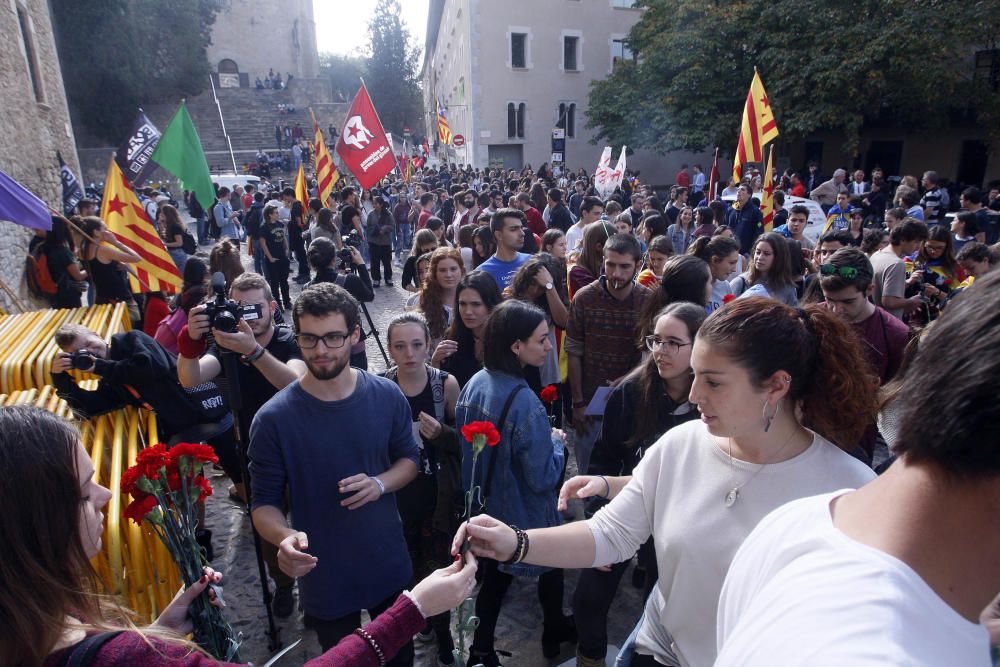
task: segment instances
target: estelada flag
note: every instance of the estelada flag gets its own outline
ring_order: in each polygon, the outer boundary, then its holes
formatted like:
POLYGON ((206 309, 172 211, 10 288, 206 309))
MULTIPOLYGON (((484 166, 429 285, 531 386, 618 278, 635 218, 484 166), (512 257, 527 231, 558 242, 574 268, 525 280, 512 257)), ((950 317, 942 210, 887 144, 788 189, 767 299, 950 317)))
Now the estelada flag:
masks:
POLYGON ((316 163, 317 195, 324 207, 329 205, 334 186, 341 177, 324 140, 322 132, 314 114, 310 110, 314 124, 314 152, 316 163))
POLYGON ((738 185, 742 177, 742 169, 744 164, 763 161, 764 156, 763 149, 765 145, 779 135, 771 106, 758 72, 755 68, 754 76, 746 99, 738 145, 734 159, 733 178, 738 185))
POLYGON ((363 189, 369 189, 375 185, 396 167, 396 159, 364 83, 362 84, 350 107, 347 118, 336 147, 336 151, 341 157, 345 166, 355 177, 363 189))
POLYGON ((308 203, 309 201, 308 188, 304 172, 304 165, 300 163, 294 184, 295 194, 296 199, 303 205, 303 211, 308 211, 308 203))
POLYGON ((769 154, 762 183, 762 192, 760 208, 763 218, 764 232, 772 232, 775 212, 773 195, 774 191, 773 164, 773 156, 774 146, 772 145, 769 150, 769 154))
POLYGON ((129 278, 133 292, 161 291, 174 294, 182 287, 182 277, 140 202, 128 183, 116 160, 112 156, 105 181, 106 185, 100 215, 110 231, 114 233, 122 243, 140 255, 142 259, 134 268, 139 280, 130 273, 129 278))

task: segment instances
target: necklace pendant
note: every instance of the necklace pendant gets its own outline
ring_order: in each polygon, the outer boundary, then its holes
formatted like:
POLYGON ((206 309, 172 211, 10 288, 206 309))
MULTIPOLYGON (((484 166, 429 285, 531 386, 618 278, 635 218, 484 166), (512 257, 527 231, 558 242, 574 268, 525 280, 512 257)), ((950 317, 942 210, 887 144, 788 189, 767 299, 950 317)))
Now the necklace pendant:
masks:
POLYGON ((734 488, 728 492, 725 497, 725 503, 726 507, 732 507, 736 503, 739 498, 739 488, 734 488))

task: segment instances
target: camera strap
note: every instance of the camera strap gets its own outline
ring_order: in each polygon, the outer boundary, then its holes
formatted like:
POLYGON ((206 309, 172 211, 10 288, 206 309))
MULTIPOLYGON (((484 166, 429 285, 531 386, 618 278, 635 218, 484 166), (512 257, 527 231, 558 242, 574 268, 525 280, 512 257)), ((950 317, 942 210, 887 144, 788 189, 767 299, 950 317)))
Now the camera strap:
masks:
POLYGON ((123 384, 124 388, 129 392, 144 409, 151 412, 155 412, 154 408, 150 404, 144 400, 136 389, 132 386, 128 384, 123 384))

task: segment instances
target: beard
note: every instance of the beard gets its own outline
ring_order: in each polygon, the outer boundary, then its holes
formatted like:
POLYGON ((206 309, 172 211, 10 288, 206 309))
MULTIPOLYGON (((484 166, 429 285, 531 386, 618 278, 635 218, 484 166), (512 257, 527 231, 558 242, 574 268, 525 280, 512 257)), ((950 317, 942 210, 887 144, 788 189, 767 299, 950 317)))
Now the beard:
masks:
POLYGON ((319 367, 307 358, 302 358, 309 372, 315 378, 322 381, 336 378, 349 366, 350 357, 348 354, 345 358, 339 359, 333 359, 333 365, 328 367, 319 367))

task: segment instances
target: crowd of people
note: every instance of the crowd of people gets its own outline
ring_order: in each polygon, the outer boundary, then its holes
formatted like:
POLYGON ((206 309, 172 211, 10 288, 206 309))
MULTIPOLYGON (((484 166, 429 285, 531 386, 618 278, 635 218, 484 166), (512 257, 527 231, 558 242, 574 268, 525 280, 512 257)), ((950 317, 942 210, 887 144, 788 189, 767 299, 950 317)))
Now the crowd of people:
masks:
MULTIPOLYGON (((990 649, 1000 643, 994 502, 1000 489, 997 345, 1000 341, 999 188, 961 190, 956 208, 934 171, 890 185, 880 173, 784 174, 776 183, 774 228, 765 229, 759 206, 761 183, 753 171, 721 198, 710 196, 700 167, 681 170, 672 187, 654 188, 630 172, 610 198, 599 198, 589 175, 543 165, 537 172, 428 167, 364 192, 342 181, 330 202, 298 201, 291 187, 222 187, 208 210, 186 197, 201 242, 215 240, 208 262, 185 249, 187 231, 169 198, 148 197, 161 236, 185 277, 178 296, 145 295, 132 329, 105 342, 80 324, 65 325, 55 336, 61 352, 52 370, 57 392, 83 417, 134 404, 156 409, 165 442, 199 438, 215 446, 235 502, 249 503, 274 588, 273 613, 287 619, 299 607, 324 652, 311 665, 413 665, 414 641, 431 642, 441 665, 455 664, 451 609, 474 592, 477 618, 466 664, 501 665, 506 647, 495 631, 514 578, 537 577, 542 655, 552 659, 572 643, 581 667, 605 665, 610 604, 631 561, 646 603, 618 660, 634 666, 848 664, 990 664, 990 649), (386 372, 369 373, 362 317, 396 270, 409 297, 385 329, 386 372), (253 313, 230 332, 218 328, 210 303, 227 297, 253 313), (482 420, 493 423, 500 438, 479 457, 462 429, 482 420), (798 203, 784 210, 785 195, 816 200, 829 217, 819 235, 808 234, 810 209, 798 203), (101 382, 85 390, 67 373, 82 350, 101 382), (227 383, 240 385, 244 404, 235 423, 224 406, 227 383), (572 599, 565 599, 564 570, 582 569, 572 599), (225 294, 212 294, 208 282, 219 271, 225 294), (240 255, 249 251, 254 271, 245 271, 240 255), (464 515, 471 485, 474 516, 464 515), (304 285, 293 300, 288 280, 304 285), (360 630, 362 610, 374 621, 360 630)), ((88 636, 127 625, 78 591, 91 591, 88 565, 108 493, 88 478, 92 467, 71 429, 37 410, 0 409, 0 456, 6 465, 34 470, 1 488, 16 509, 0 525, 41 598, 65 602, 59 611, 35 608, 0 645, 3 663, 55 664, 88 636), (38 543, 27 531, 34 502, 47 511, 86 517, 48 528, 63 560, 34 561, 38 543), (45 440, 46 470, 19 445, 26 428, 45 440), (58 568, 62 579, 45 578, 39 567, 58 568)), ((103 303, 132 299, 121 267, 134 261, 84 201, 74 226, 57 216, 44 243, 51 269, 78 285, 54 306, 77 305, 91 282, 103 303)), ((110 637, 98 656, 163 664, 167 656, 203 661, 176 633, 194 586, 170 607, 157 627, 110 637)), ((212 535, 203 529, 198 539, 211 561, 212 535)))

